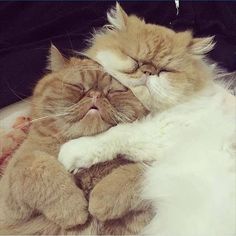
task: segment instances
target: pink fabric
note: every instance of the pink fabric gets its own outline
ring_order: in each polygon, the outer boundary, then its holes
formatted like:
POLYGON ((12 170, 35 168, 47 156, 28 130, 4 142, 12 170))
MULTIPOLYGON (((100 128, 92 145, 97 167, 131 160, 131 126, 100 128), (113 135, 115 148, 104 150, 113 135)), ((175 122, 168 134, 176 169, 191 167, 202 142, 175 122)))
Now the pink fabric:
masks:
POLYGON ((2 175, 5 168, 9 160, 12 156, 13 154, 16 150, 21 144, 27 136, 29 129, 31 120, 29 117, 22 116, 18 117, 17 117, 13 125, 11 130, 0 129, 0 175, 2 175))

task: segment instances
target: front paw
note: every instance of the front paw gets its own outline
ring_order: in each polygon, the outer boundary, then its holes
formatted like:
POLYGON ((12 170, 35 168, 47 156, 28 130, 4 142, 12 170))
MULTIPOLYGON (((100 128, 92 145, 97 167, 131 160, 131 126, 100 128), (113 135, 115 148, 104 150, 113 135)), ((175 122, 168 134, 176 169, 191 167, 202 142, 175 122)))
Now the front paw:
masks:
POLYGON ((62 145, 60 149, 58 157, 58 161, 64 166, 67 171, 70 171, 74 169, 75 168, 75 164, 77 160, 78 158, 79 160, 79 153, 77 149, 77 146, 75 142, 77 140, 72 140, 62 145))
POLYGON ((88 210, 91 215, 100 221, 104 222, 108 220, 117 219, 125 215, 128 211, 129 207, 127 204, 127 202, 123 202, 123 200, 121 196, 123 193, 119 192, 119 188, 118 190, 113 192, 113 188, 103 187, 105 186, 99 186, 99 183, 92 191, 90 194, 89 204, 89 208, 88 210))
POLYGON ((88 218, 88 203, 84 196, 82 191, 79 190, 77 193, 73 193, 68 197, 64 199, 59 199, 55 202, 53 203, 49 206, 43 212, 47 218, 59 225, 63 228, 66 229, 79 225, 81 225, 85 224, 88 218))
POLYGON ((61 147, 58 158, 59 162, 61 162, 68 171, 77 170, 80 168, 89 168, 93 163, 92 159, 93 160, 97 158, 93 158, 93 155, 91 151, 91 143, 88 138, 79 138, 81 139, 72 140, 68 142, 61 146, 61 147))

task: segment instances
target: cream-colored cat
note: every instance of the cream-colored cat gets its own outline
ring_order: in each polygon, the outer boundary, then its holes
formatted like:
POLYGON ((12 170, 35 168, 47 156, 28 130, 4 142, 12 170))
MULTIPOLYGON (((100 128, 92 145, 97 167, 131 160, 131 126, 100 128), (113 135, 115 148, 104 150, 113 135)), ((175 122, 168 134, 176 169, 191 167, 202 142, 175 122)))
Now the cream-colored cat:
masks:
POLYGON ((131 124, 121 124, 102 134, 92 137, 73 140, 62 146, 58 159, 63 163, 67 170, 77 169, 81 167, 88 167, 95 163, 111 159, 119 153, 127 155, 129 159, 137 161, 151 162, 147 168, 143 188, 143 198, 151 200, 155 206, 157 215, 145 229, 143 233, 159 236, 232 236, 236 235, 236 164, 235 141, 236 99, 225 89, 213 82, 215 75, 212 67, 206 61, 204 54, 213 48, 212 38, 193 38, 190 31, 177 33, 164 27, 147 23, 135 16, 128 16, 117 3, 116 9, 111 10, 108 16, 111 27, 95 34, 90 48, 86 51, 87 55, 96 60, 112 75, 118 80, 135 91, 140 99, 143 99, 142 91, 145 95, 143 102, 150 106, 152 113, 149 117, 131 124))

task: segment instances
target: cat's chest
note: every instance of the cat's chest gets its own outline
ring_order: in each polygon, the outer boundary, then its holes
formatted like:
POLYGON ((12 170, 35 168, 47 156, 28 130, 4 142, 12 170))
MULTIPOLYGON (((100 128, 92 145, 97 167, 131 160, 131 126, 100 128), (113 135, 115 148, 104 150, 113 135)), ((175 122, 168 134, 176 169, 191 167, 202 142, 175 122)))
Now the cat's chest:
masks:
POLYGON ((163 156, 177 156, 179 159, 196 161, 201 159, 203 162, 206 158, 210 158, 214 159, 220 152, 233 153, 234 127, 233 116, 226 116, 217 110, 205 109, 199 110, 201 111, 196 110, 192 112, 186 111, 185 114, 183 110, 174 112, 167 113, 159 117, 157 117, 153 123, 153 130, 155 130, 156 137, 152 139, 163 156))

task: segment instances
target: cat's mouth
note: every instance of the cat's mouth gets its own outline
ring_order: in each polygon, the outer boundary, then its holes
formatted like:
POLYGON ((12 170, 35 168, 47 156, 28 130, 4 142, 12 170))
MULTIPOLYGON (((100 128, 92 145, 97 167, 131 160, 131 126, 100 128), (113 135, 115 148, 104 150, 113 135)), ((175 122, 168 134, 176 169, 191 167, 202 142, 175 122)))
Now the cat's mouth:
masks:
POLYGON ((100 110, 99 107, 93 104, 94 105, 90 105, 92 106, 90 107, 85 115, 85 116, 89 114, 95 114, 93 115, 97 114, 96 115, 100 114, 100 110))
POLYGON ((107 123, 114 125, 114 119, 110 118, 110 112, 109 108, 104 108, 102 104, 100 104, 97 102, 98 103, 94 103, 88 104, 87 108, 84 111, 82 119, 87 119, 91 121, 91 119, 96 119, 97 121, 99 120, 104 122, 107 123))
POLYGON ((94 106, 91 106, 89 110, 99 110, 99 109, 96 105, 92 105, 94 106))

